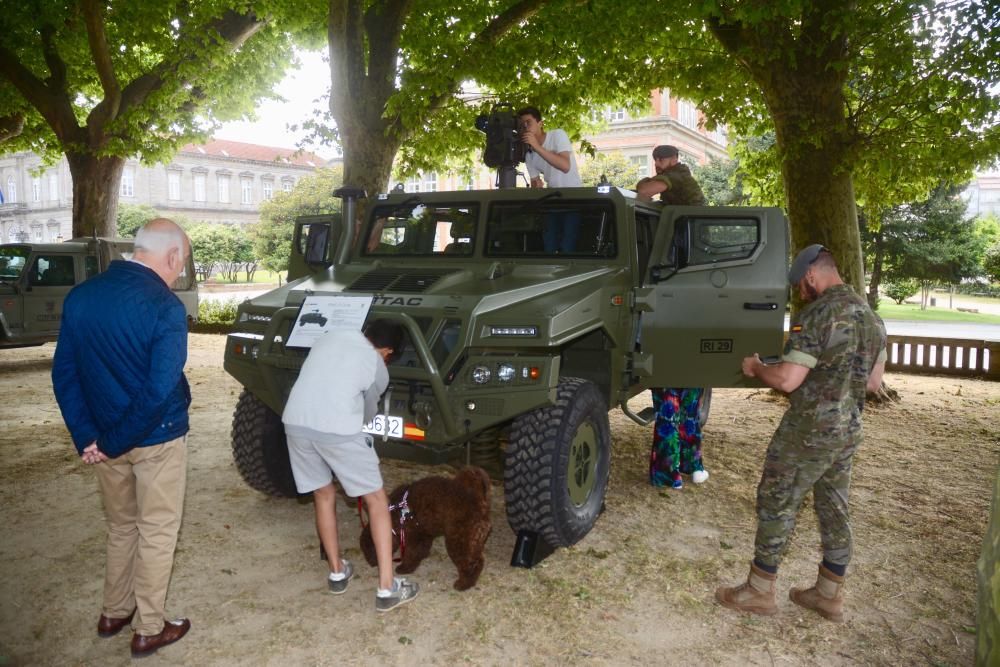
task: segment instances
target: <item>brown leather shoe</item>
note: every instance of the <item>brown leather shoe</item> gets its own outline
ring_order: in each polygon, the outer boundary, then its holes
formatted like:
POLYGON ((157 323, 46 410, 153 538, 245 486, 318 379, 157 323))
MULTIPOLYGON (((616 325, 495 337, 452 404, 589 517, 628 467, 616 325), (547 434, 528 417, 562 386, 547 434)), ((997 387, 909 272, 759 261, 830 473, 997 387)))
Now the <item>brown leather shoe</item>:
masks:
POLYGON ((122 618, 112 618, 101 614, 98 624, 97 629, 99 636, 105 638, 111 637, 117 634, 130 623, 135 614, 135 609, 126 617, 122 618))
POLYGON ((189 631, 191 624, 188 619, 180 619, 173 621, 166 621, 162 630, 158 635, 147 636, 134 633, 131 643, 131 653, 133 657, 142 657, 152 654, 160 648, 180 640, 189 631))

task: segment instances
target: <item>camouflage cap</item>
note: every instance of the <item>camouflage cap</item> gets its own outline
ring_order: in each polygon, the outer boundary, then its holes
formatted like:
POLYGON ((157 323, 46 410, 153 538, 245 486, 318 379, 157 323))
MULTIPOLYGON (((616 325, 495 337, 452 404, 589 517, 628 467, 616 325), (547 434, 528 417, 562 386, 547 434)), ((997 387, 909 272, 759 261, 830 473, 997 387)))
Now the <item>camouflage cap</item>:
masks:
POLYGON ((788 273, 788 280, 791 285, 797 285, 805 276, 810 266, 814 263, 822 251, 829 251, 821 244, 812 244, 799 252, 794 259, 788 273))

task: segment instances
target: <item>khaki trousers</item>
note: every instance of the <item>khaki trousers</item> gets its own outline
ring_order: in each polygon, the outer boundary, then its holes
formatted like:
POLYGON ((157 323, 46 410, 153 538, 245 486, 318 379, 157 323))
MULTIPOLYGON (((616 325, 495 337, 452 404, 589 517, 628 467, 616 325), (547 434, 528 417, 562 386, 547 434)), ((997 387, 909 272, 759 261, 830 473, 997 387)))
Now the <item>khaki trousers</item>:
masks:
POLYGON ((159 445, 134 448, 121 456, 96 465, 98 481, 103 500, 108 529, 106 570, 102 614, 112 618, 125 618, 136 608, 132 626, 139 635, 157 635, 163 630, 165 615, 165 601, 172 570, 174 553, 182 517, 186 483, 186 435, 159 445))

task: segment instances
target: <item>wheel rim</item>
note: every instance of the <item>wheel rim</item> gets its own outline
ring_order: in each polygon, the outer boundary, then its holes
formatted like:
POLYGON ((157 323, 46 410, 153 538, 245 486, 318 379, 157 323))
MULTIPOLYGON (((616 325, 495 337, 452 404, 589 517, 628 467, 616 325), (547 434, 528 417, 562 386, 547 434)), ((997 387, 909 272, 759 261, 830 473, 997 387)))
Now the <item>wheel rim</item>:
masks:
POLYGON ((569 468, 567 477, 569 497, 574 505, 578 507, 584 505, 596 485, 597 445, 596 431, 590 422, 585 422, 579 426, 571 444, 568 464, 569 468))

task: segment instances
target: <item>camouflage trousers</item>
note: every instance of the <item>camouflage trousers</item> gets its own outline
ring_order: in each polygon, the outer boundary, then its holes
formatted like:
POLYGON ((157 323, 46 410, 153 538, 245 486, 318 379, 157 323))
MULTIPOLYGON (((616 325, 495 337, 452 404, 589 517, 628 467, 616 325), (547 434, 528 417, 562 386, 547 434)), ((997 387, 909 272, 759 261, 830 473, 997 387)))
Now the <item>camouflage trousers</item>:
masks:
POLYGON ((779 427, 769 445, 762 475, 757 491, 757 529, 755 541, 755 559, 762 564, 775 567, 779 565, 795 526, 797 513, 808 491, 812 489, 819 526, 824 557, 829 563, 847 566, 852 554, 852 535, 849 521, 848 498, 853 456, 862 440, 861 431, 844 433, 841 439, 826 437, 817 441, 786 431, 779 427))

